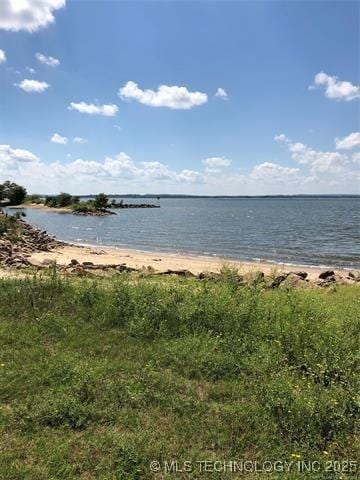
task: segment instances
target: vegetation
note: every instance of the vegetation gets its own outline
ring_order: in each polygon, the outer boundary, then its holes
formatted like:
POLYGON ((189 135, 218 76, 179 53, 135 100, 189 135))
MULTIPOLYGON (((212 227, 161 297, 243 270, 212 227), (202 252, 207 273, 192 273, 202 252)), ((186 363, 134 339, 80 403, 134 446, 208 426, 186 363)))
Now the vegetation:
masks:
POLYGON ((346 479, 356 475, 325 472, 325 461, 355 460, 357 451, 356 423, 359 410, 356 397, 358 376, 355 353, 359 351, 359 287, 349 286, 323 290, 263 290, 258 282, 240 287, 229 270, 219 282, 123 274, 110 278, 59 278, 54 271, 48 278, 0 279, 0 404, 2 449, 0 468, 1 480, 84 479, 240 479, 235 473, 201 473, 197 471, 165 475, 163 462, 177 460, 180 469, 183 461, 213 460, 292 461, 320 461, 321 471, 300 474, 296 469, 265 477, 287 479, 346 479), (158 474, 150 471, 150 461, 161 462, 162 469, 158 474))
POLYGON ((64 192, 61 192, 59 195, 55 196, 49 196, 45 198, 45 202, 44 202, 46 206, 57 208, 69 207, 75 204, 79 203, 79 198, 64 192))
POLYGON ((99 193, 99 194, 95 196, 94 203, 95 208, 99 210, 104 210, 109 207, 109 204, 107 195, 103 193, 99 193))
POLYGON ((94 200, 82 201, 81 203, 79 197, 70 195, 70 194, 62 192, 59 195, 46 197, 45 202, 44 202, 46 206, 57 208, 68 208, 72 209, 74 213, 89 214, 96 214, 100 213, 107 212, 107 207, 109 207, 108 198, 104 193, 101 193, 96 196, 94 200))
POLYGON ((30 194, 32 195, 27 195, 26 200, 25 198, 25 203, 36 204, 40 204, 44 203, 44 201, 43 197, 38 194, 30 194))
POLYGON ((7 201, 9 205, 17 205, 22 204, 26 197, 26 190, 24 187, 10 181, 6 181, 2 184, 0 184, 0 201, 7 201))
POLYGON ((16 227, 17 221, 17 215, 11 216, 0 215, 0 237, 10 232, 12 233, 16 227))

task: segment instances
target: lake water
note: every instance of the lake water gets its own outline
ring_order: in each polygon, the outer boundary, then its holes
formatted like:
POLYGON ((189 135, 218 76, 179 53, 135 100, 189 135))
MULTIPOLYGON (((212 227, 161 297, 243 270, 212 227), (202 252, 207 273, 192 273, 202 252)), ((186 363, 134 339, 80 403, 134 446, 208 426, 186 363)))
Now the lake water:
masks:
MULTIPOLYGON (((131 209, 117 210, 117 215, 105 217, 85 217, 26 209, 27 221, 45 230, 62 240, 84 244, 134 248, 140 250, 176 252, 213 255, 241 260, 262 260, 309 265, 330 265, 354 268, 360 268, 360 207, 360 198, 248 198, 227 199, 215 198, 209 199, 197 198, 175 199, 161 199, 161 209, 131 209)), ((156 203, 154 199, 124 199, 125 203, 141 202, 156 203)))

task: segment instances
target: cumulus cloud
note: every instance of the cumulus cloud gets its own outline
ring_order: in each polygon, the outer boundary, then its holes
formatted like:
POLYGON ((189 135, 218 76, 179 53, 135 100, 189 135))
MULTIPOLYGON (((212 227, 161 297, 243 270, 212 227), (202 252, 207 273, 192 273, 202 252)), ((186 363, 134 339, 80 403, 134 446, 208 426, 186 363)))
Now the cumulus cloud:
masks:
POLYGON ((353 153, 352 157, 352 161, 355 163, 360 165, 360 152, 355 152, 357 153, 353 153))
POLYGON ((4 50, 0 49, 0 64, 3 63, 7 60, 6 55, 4 50))
POLYGON ((180 109, 187 110, 203 104, 207 102, 207 94, 200 92, 189 92, 186 87, 160 85, 157 91, 148 89, 142 91, 134 81, 128 81, 121 89, 120 87, 118 94, 122 100, 134 100, 145 105, 153 107, 166 107, 172 109, 180 109))
POLYGON ((41 93, 48 89, 50 86, 47 82, 35 80, 27 79, 22 80, 19 84, 15 84, 15 86, 17 86, 27 93, 35 92, 37 93, 41 93))
POLYGON ((360 146, 360 132, 354 132, 343 138, 337 138, 335 139, 336 149, 339 150, 347 150, 355 148, 360 146))
POLYGON ((215 95, 215 96, 220 98, 224 100, 227 100, 228 98, 227 92, 223 89, 224 88, 219 87, 216 92, 215 95))
POLYGON ((232 161, 224 157, 212 157, 202 160, 202 164, 205 165, 206 169, 207 172, 211 173, 211 172, 215 173, 221 171, 221 169, 225 167, 229 167, 231 165, 232 161))
POLYGON ((31 152, 27 150, 18 148, 13 148, 9 145, 4 145, 0 145, 0 172, 6 172, 15 168, 19 165, 25 163, 29 163, 38 162, 39 158, 31 152))
POLYGON ((67 0, 1 0, 0 19, 0 29, 15 31, 26 30, 24 31, 33 32, 54 22, 54 16, 53 12, 65 6, 67 0))
POLYGON ((349 101, 353 100, 360 97, 360 87, 355 85, 348 81, 341 81, 335 76, 331 76, 323 72, 319 72, 314 79, 314 84, 308 88, 312 89, 318 86, 325 86, 325 96, 331 99, 349 101))
POLYGON ((90 184, 107 185, 109 188, 117 182, 122 185, 128 185, 132 188, 141 185, 147 186, 156 184, 181 185, 199 183, 202 179, 201 173, 194 170, 186 170, 176 171, 171 169, 166 165, 160 162, 148 162, 136 163, 124 151, 112 157, 107 157, 102 161, 87 160, 79 158, 75 160, 64 163, 57 161, 50 163, 43 162, 30 152, 26 150, 12 148, 8 145, 0 145, 0 176, 7 176, 28 185, 36 185, 35 190, 53 188, 61 188, 62 184, 74 185, 78 191, 90 184))
POLYGON ((203 177, 201 173, 197 171, 186 169, 185 169, 177 175, 177 180, 181 182, 192 183, 200 183, 203 181, 203 177))
POLYGON ((45 56, 44 54, 37 52, 36 55, 35 54, 37 60, 41 63, 51 67, 55 67, 60 65, 60 61, 57 59, 51 56, 45 56))
POLYGON ((107 104, 101 105, 89 104, 83 101, 78 103, 74 102, 71 102, 68 108, 70 110, 75 110, 81 113, 84 113, 92 115, 98 115, 107 116, 111 117, 116 115, 118 113, 118 109, 117 105, 113 104, 107 104))
POLYGON ((68 138, 60 135, 58 133, 54 133, 51 138, 50 140, 52 143, 63 144, 67 144, 68 142, 68 138))
POLYGON ((73 140, 74 143, 83 144, 87 143, 89 141, 85 138, 81 137, 76 136, 78 137, 74 137, 73 140))
POLYGON ((347 156, 338 152, 316 150, 300 142, 292 142, 287 138, 286 143, 293 160, 300 164, 309 166, 311 176, 320 173, 326 173, 335 174, 343 172, 345 167, 349 163, 347 156))
POLYGON ((26 69, 29 73, 33 75, 34 73, 35 75, 36 71, 34 68, 27 66, 26 69))
POLYGON ((259 180, 267 182, 271 182, 278 181, 276 182, 289 181, 294 181, 298 180, 299 170, 298 168, 286 167, 281 166, 281 165, 269 162, 264 162, 260 164, 255 166, 250 173, 250 177, 255 180, 259 180))
POLYGON ((276 135, 274 136, 274 140, 280 142, 289 142, 290 140, 286 135, 282 133, 283 134, 276 135))

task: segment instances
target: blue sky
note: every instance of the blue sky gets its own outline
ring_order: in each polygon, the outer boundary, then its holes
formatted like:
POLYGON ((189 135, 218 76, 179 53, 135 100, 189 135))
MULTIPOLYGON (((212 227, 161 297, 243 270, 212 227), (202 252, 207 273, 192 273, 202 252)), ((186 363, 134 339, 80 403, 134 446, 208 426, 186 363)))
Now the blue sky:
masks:
POLYGON ((19 0, 2 0, 5 6, 0 13, 0 181, 10 178, 25 184, 29 191, 85 193, 103 191, 118 193, 273 194, 280 193, 358 193, 360 156, 359 109, 359 6, 357 2, 293 1, 248 2, 206 1, 90 1, 34 0, 19 10, 19 0), (84 140, 74 143, 75 136, 84 140), (160 85, 170 87, 158 91, 160 85))

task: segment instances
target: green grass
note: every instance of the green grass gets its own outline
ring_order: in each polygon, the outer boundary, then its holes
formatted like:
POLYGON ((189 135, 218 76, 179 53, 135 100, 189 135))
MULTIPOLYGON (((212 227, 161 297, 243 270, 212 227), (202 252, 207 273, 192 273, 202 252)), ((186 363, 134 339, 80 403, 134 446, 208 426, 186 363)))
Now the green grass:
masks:
MULTIPOLYGON (((321 290, 264 290, 257 284, 239 287, 229 274, 218 282, 201 282, 191 279, 144 277, 125 274, 117 277, 99 279, 83 278, 61 279, 55 275, 44 278, 0 280, 0 426, 0 478, 32 480, 53 479, 140 479, 187 478, 232 479, 241 477, 233 473, 201 473, 196 466, 192 472, 152 473, 149 467, 151 461, 178 461, 179 469, 183 461, 195 462, 200 460, 321 461, 323 466, 320 472, 300 475, 295 468, 288 473, 265 474, 263 478, 356 478, 348 473, 325 473, 324 462, 354 460, 359 453, 356 426, 359 410, 356 397, 358 376, 355 353, 359 351, 359 290, 355 285, 321 290)), ((260 478, 250 472, 246 478, 260 478)))

